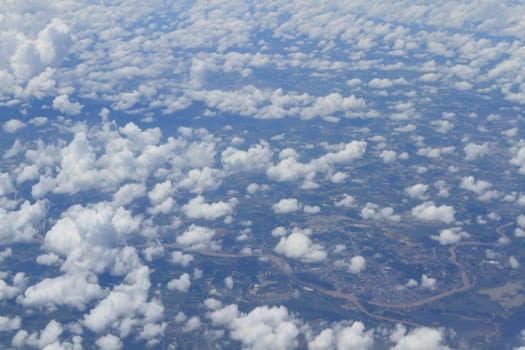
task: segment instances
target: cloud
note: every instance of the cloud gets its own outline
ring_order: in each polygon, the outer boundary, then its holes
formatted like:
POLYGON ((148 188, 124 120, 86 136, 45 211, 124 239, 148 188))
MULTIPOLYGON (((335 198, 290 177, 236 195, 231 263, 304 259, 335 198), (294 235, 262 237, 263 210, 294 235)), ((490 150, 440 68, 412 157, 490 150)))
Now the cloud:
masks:
POLYGON ((422 200, 427 200, 428 198, 428 194, 426 193, 428 189, 428 185, 419 183, 406 188, 405 189, 404 191, 406 195, 408 195, 410 198, 422 200))
POLYGON ((20 328, 21 324, 21 319, 18 315, 12 318, 5 316, 0 316, 0 331, 5 332, 17 330, 20 328))
POLYGON ((361 256, 355 256, 350 260, 349 271, 353 273, 359 273, 365 269, 366 263, 365 259, 361 256))
POLYGON ((0 278, 0 300, 11 299, 23 292, 27 285, 27 278, 23 272, 19 272, 15 274, 12 280, 12 285, 10 285, 0 278))
MULTIPOLYGON (((45 250, 67 258, 60 268, 64 271, 76 272, 79 268, 84 271, 99 272, 114 265, 119 254, 128 254, 115 248, 117 244, 132 234, 137 232, 141 222, 141 217, 132 215, 130 211, 122 208, 115 208, 105 201, 86 207, 78 205, 70 207, 45 235, 43 245, 45 250)), ((130 259, 136 254, 134 248, 130 252, 130 259)))
POLYGON ((430 158, 438 158, 442 157, 442 155, 446 154, 450 154, 454 152, 456 147, 452 146, 446 146, 444 147, 434 147, 436 148, 428 147, 423 147, 418 149, 417 151, 417 155, 424 156, 430 158))
POLYGON ((477 180, 472 176, 467 177, 463 177, 461 181, 460 188, 468 190, 477 194, 479 200, 484 201, 489 201, 493 199, 501 197, 500 191, 492 190, 492 185, 490 182, 483 180, 477 180))
POLYGON ((108 293, 99 286, 97 279, 94 275, 90 274, 76 273, 78 274, 67 274, 52 278, 46 278, 34 285, 27 288, 22 296, 16 300, 25 307, 42 308, 55 308, 59 306, 65 305, 73 307, 79 310, 84 310, 89 302, 103 297, 108 293))
POLYGON ((180 266, 186 267, 194 260, 193 256, 189 254, 185 254, 180 251, 173 251, 171 255, 171 262, 177 265, 182 265, 180 266))
POLYGON ((489 154, 491 146, 490 142, 486 142, 482 144, 469 143, 464 147, 465 157, 466 161, 474 161, 485 156, 489 154))
POLYGON ((451 122, 448 120, 438 120, 430 122, 432 123, 430 124, 433 125, 438 133, 445 134, 446 134, 453 129, 455 125, 451 122))
POLYGON ((251 146, 247 151, 239 150, 233 147, 229 147, 221 153, 221 160, 224 170, 228 172, 257 172, 265 169, 270 162, 273 154, 267 143, 264 142, 257 145, 251 146))
POLYGON ((197 219, 214 220, 221 217, 233 214, 234 209, 238 202, 235 198, 231 199, 227 202, 220 201, 213 203, 205 203, 205 198, 200 195, 190 200, 187 204, 182 206, 181 210, 187 217, 193 219, 197 219))
POLYGON ((320 116, 330 116, 336 113, 348 110, 349 109, 363 109, 366 105, 365 100, 361 98, 357 98, 353 95, 345 97, 338 93, 332 93, 326 96, 318 97, 315 102, 311 107, 307 107, 302 110, 300 114, 301 118, 308 120, 320 116))
POLYGON ((128 273, 123 283, 115 286, 110 293, 85 315, 81 323, 91 331, 97 333, 107 332, 111 329, 118 331, 120 337, 125 337, 131 333, 134 329, 142 329, 139 336, 148 340, 152 340, 163 335, 166 324, 162 322, 164 312, 164 308, 158 299, 154 299, 148 300, 151 284, 149 278, 149 269, 145 266, 137 266, 137 268, 128 273))
POLYGON ((178 187, 189 190, 192 193, 198 194, 202 194, 203 192, 217 189, 222 183, 222 175, 221 171, 207 167, 200 169, 191 169, 187 174, 185 178, 178 183, 178 187))
POLYGON ((431 201, 427 201, 411 209, 411 215, 415 218, 422 221, 431 221, 440 222, 448 224, 455 222, 455 209, 451 206, 445 205, 437 206, 431 201))
POLYGON ((514 154, 513 158, 510 160, 510 164, 519 167, 519 170, 518 170, 520 174, 525 175, 525 142, 521 141, 520 142, 519 146, 515 147, 512 149, 514 154))
POLYGON ((233 278, 230 276, 229 276, 225 278, 224 281, 226 287, 231 290, 233 288, 234 282, 233 278))
POLYGON ((367 143, 364 141, 353 141, 345 144, 338 150, 333 152, 329 152, 318 158, 314 159, 307 163, 298 162, 292 154, 288 156, 275 165, 270 166, 266 171, 267 176, 273 180, 282 182, 287 181, 295 181, 302 178, 306 178, 311 181, 318 172, 330 172, 335 165, 344 165, 362 157, 366 150, 367 143))
POLYGON ((194 331, 199 328, 200 328, 201 324, 200 318, 198 316, 194 316, 187 320, 187 321, 183 327, 183 329, 182 327, 183 332, 190 332, 194 331))
POLYGON ((60 337, 64 331, 63 325, 53 319, 47 323, 46 327, 39 332, 29 334, 24 330, 19 330, 12 340, 12 344, 16 347, 21 347, 25 345, 37 348, 43 349, 47 346, 53 344, 58 344, 60 337))
POLYGON ((39 232, 39 226, 47 212, 47 201, 36 201, 35 203, 31 203, 28 201, 24 201, 16 210, 7 210, 0 208, 0 221, 4 223, 4 224, 0 226, 0 240, 3 244, 17 242, 24 242, 31 241, 39 232))
POLYGON ((314 262, 319 262, 325 260, 327 256, 327 253, 321 245, 313 243, 309 237, 302 231, 296 230, 286 237, 282 237, 274 249, 278 253, 283 255, 289 258, 302 260, 302 261, 311 263, 314 262))
POLYGON ((436 282, 437 282, 435 278, 432 278, 426 275, 427 274, 422 274, 421 279, 421 285, 420 283, 421 288, 426 289, 434 290, 436 287, 436 282))
POLYGON ((360 214, 363 219, 368 220, 376 220, 380 221, 385 220, 396 222, 399 222, 401 219, 400 215, 394 214, 393 208, 389 207, 381 208, 376 204, 368 202, 361 210, 360 214))
POLYGON ((173 279, 168 282, 167 287, 168 289, 173 290, 177 290, 181 292, 188 292, 189 288, 191 285, 190 275, 188 273, 184 273, 177 279, 173 279))
POLYGON ((334 262, 334 266, 347 269, 350 273, 357 274, 363 271, 366 267, 366 260, 361 256, 355 256, 350 259, 350 261, 349 261, 345 259, 337 260, 334 262))
POLYGON ((120 338, 116 336, 111 334, 108 334, 98 338, 95 342, 95 346, 96 344, 100 350, 119 350, 123 348, 123 344, 120 338))
POLYGON ((397 158, 398 157, 396 152, 391 150, 384 150, 380 153, 379 157, 382 158, 383 162, 388 164, 394 162, 397 158))
POLYGON ((418 349, 439 350, 447 350, 450 348, 443 343, 445 339, 444 333, 442 329, 438 329, 426 327, 421 327, 415 328, 408 332, 405 327, 401 325, 397 325, 390 337, 390 340, 396 344, 390 350, 414 350, 418 349))
POLYGON ((80 114, 83 108, 83 105, 78 102, 72 102, 69 100, 69 96, 65 95, 60 95, 56 97, 55 97, 52 104, 53 109, 54 109, 63 113, 67 114, 76 115, 80 114))
POLYGON ((465 238, 469 238, 471 236, 466 232, 465 232, 459 227, 453 227, 455 228, 444 229, 440 231, 439 235, 432 235, 431 237, 432 239, 437 241, 442 245, 454 244, 458 243, 461 239, 465 238))
POLYGON ((337 207, 343 207, 347 208, 354 207, 355 203, 354 204, 355 200, 354 197, 350 195, 344 194, 343 198, 338 201, 337 201, 333 204, 337 207))
POLYGON ((292 213, 298 211, 302 208, 302 205, 297 199, 293 198, 288 198, 286 199, 282 199, 277 203, 272 206, 272 209, 274 213, 279 214, 287 214, 292 213))
POLYGON ((23 129, 26 125, 25 123, 17 119, 11 119, 3 123, 3 130, 7 133, 14 133, 21 129, 23 129))
POLYGON ((520 267, 520 263, 519 262, 514 256, 510 256, 508 261, 510 266, 512 269, 516 269, 520 267))
POLYGON ((365 331, 365 327, 363 323, 359 321, 354 321, 351 326, 345 326, 341 324, 337 324, 331 328, 327 328, 322 331, 313 339, 308 342, 308 350, 352 349, 366 350, 374 348, 374 330, 365 331))
POLYGON ((234 340, 241 342, 243 349, 264 350, 269 349, 281 350, 293 349, 298 346, 299 322, 292 317, 284 306, 277 306, 273 307, 263 306, 257 307, 247 314, 238 312, 237 305, 229 305, 221 309, 214 311, 209 316, 214 324, 219 324, 227 326, 230 330, 230 337, 234 340))
POLYGON ((186 249, 193 250, 199 250, 203 249, 218 250, 220 246, 219 247, 218 243, 213 241, 215 234, 215 230, 205 227, 199 226, 192 224, 187 230, 176 238, 176 242, 186 249))

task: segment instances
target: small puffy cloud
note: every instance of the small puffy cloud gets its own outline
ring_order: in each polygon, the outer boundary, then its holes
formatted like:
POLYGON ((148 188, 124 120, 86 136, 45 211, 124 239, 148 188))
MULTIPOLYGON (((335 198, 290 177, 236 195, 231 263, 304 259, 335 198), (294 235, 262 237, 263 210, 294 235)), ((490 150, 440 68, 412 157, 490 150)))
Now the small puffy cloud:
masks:
POLYGON ((383 150, 379 155, 383 162, 388 164, 394 162, 397 158, 397 154, 395 151, 391 150, 383 150))
POLYGON ((393 208, 389 207, 381 208, 376 204, 368 202, 361 210, 360 214, 363 219, 368 220, 376 220, 381 221, 386 220, 395 222, 399 222, 401 218, 400 215, 394 214, 393 208))
POLYGON ((200 169, 194 169, 190 170, 184 179, 178 183, 178 187, 189 190, 192 193, 198 194, 202 194, 203 192, 217 189, 222 183, 222 175, 221 171, 207 167, 200 169))
POLYGON ((473 192, 477 195, 479 200, 484 201, 489 201, 496 198, 500 198, 500 192, 492 189, 492 185, 490 182, 483 180, 476 180, 472 175, 467 177, 463 177, 461 181, 460 188, 473 192))
POLYGON ((446 245, 458 243, 461 239, 465 238, 469 238, 471 236, 466 232, 465 232, 459 227, 455 227, 453 228, 445 229, 440 231, 439 235, 432 235, 431 237, 432 239, 437 241, 442 245, 446 245))
POLYGON ((192 332, 200 328, 201 324, 200 318, 197 316, 193 316, 187 320, 182 329, 184 331, 183 332, 187 333, 192 332))
POLYGON ((483 157, 489 154, 490 150, 490 142, 486 142, 482 144, 469 143, 464 147, 465 157, 466 161, 473 161, 483 157))
POLYGON ((19 329, 21 325, 21 319, 18 315, 12 318, 5 316, 0 316, 0 331, 5 332, 9 331, 13 331, 19 329))
POLYGON ((144 248, 142 252, 146 261, 151 262, 157 257, 163 256, 164 254, 164 248, 163 246, 159 244, 154 244, 156 245, 151 245, 144 248))
POLYGON ((230 276, 229 276, 225 278, 224 281, 226 287, 231 290, 233 288, 234 282, 233 278, 230 276))
POLYGON ((30 241, 39 231, 39 225, 44 218, 47 212, 46 203, 45 201, 38 201, 32 204, 26 200, 20 206, 18 210, 6 210, 0 207, 0 222, 4 223, 0 227, 0 242, 4 244, 8 243, 30 241))
POLYGON ((275 228, 271 231, 271 235, 275 237, 281 237, 286 235, 287 234, 287 230, 284 227, 280 226, 275 228))
POLYGON ((26 287, 27 283, 27 279, 24 273, 20 272, 14 275, 11 286, 2 279, 0 279, 0 301, 7 299, 11 299, 23 292, 26 287))
POLYGON ((448 120, 436 120, 438 121, 433 121, 432 120, 431 125, 435 127, 435 129, 438 133, 445 134, 446 134, 454 128, 454 124, 448 120))
POLYGON ((278 253, 283 255, 289 258, 296 259, 306 262, 317 262, 325 260, 327 256, 327 253, 321 245, 313 243, 307 235, 300 231, 295 231, 286 237, 282 237, 274 249, 278 253))
POLYGON ((365 327, 362 322, 356 321, 350 327, 346 327, 341 330, 337 336, 337 349, 364 349, 362 350, 372 349, 374 344, 373 331, 365 331, 365 327))
POLYGON ((435 158, 433 159, 439 158, 443 155, 452 153, 456 150, 454 146, 447 146, 445 147, 435 147, 437 148, 427 147, 419 148, 417 151, 417 155, 424 156, 430 158, 435 158))
POLYGON ((99 350, 119 350, 123 348, 123 344, 120 338, 116 336, 111 334, 108 334, 98 338, 94 344, 98 346, 99 350))
MULTIPOLYGON (((172 194, 173 190, 171 181, 168 180, 161 183, 156 183, 154 187, 147 194, 150 201, 154 206, 163 202, 172 194)), ((130 189, 126 188, 127 192, 138 191, 139 189, 134 187, 130 189)))
POLYGON ((519 262, 514 256, 510 256, 508 261, 511 268, 516 269, 520 267, 520 263, 519 262))
POLYGON ((248 194, 252 195, 258 191, 264 191, 269 189, 269 186, 267 185, 263 185, 254 183, 250 183, 246 188, 246 190, 248 193, 248 194))
POLYGON ((516 228, 514 232, 514 235, 517 237, 525 237, 525 215, 521 214, 516 219, 516 221, 519 227, 516 228))
POLYGON ((275 165, 270 166, 265 172, 270 179, 283 182, 288 181, 295 181, 301 178, 304 178, 311 183, 317 172, 327 172, 332 171, 334 166, 340 164, 347 164, 363 156, 366 151, 367 142, 363 141, 353 141, 344 145, 336 151, 329 152, 322 156, 307 163, 301 163, 295 158, 291 156, 281 160, 275 165))
POLYGON ((126 184, 121 187, 113 196, 113 203, 118 206, 123 206, 129 204, 138 198, 144 197, 146 194, 146 186, 142 184, 136 183, 129 183, 131 184, 126 184))
POLYGON ((277 203, 272 206, 273 212, 277 214, 286 214, 295 212, 301 209, 302 205, 297 199, 293 198, 290 198, 286 199, 282 199, 277 203))
POLYGON ((305 205, 303 209, 304 213, 309 214, 316 214, 320 212, 321 208, 319 206, 315 206, 305 205))
POLYGON ((213 325, 223 325, 225 326, 230 325, 233 320, 237 317, 239 313, 237 305, 231 304, 223 308, 217 309, 209 313, 208 315, 213 325))
POLYGON ((11 119, 3 123, 3 130, 7 133, 14 133, 23 128, 27 125, 21 121, 17 119, 11 119))
POLYGON ((376 89, 383 89, 388 88, 393 86, 393 82, 392 81, 388 79, 375 78, 371 80, 370 80, 368 84, 369 87, 376 89))
POLYGON ((218 244, 212 240, 215 236, 215 232, 213 229, 205 227, 192 224, 187 230, 176 238, 176 242, 186 249, 192 250, 209 249, 214 250, 218 250, 219 248, 218 244))
POLYGON ((426 275, 427 274, 422 274, 420 287, 424 289, 428 289, 433 290, 436 288, 436 284, 437 280, 426 275))
POLYGON ((173 279, 168 282, 167 287, 168 289, 173 290, 177 290, 183 292, 188 292, 189 289, 191 285, 190 275, 188 273, 184 273, 177 279, 173 279))
POLYGON ((358 110, 364 108, 366 104, 365 100, 361 98, 357 98, 353 95, 345 97, 338 93, 332 93, 325 96, 317 97, 313 105, 309 107, 305 107, 301 112, 300 115, 302 119, 311 119, 319 116, 324 117, 328 117, 335 113, 343 112, 349 110, 358 110))
POLYGON ((47 349, 52 347, 49 345, 59 345, 59 339, 64 331, 63 325, 53 319, 47 323, 46 327, 39 332, 35 332, 29 335, 26 330, 21 330, 13 337, 12 344, 16 347, 20 348, 26 345, 34 348, 47 349))
POLYGON ((36 262, 41 265, 45 265, 49 266, 61 264, 62 260, 57 254, 52 253, 48 253, 40 255, 36 258, 36 262))
POLYGON ((12 255, 12 249, 9 247, 8 247, 1 251, 0 252, 0 263, 4 261, 7 258, 12 255))
POLYGON ((308 342, 308 350, 322 350, 345 349, 353 349, 368 350, 373 348, 374 344, 374 330, 365 331, 365 327, 363 323, 359 321, 354 321, 351 326, 346 326, 337 324, 331 328, 324 329, 314 338, 308 342))
POLYGON ((188 266, 194 259, 193 255, 187 254, 182 253, 184 252, 178 251, 174 251, 171 255, 171 262, 177 265, 180 265, 184 267, 188 266))
POLYGON ((221 217, 233 214, 234 209, 237 204, 237 199, 232 199, 228 202, 221 201, 213 203, 205 203, 205 198, 199 195, 191 200, 181 208, 184 214, 189 218, 193 219, 197 219, 214 220, 221 217))
POLYGON ((343 172, 337 172, 330 177, 331 182, 332 182, 337 184, 342 183, 348 178, 348 174, 347 174, 343 172))
POLYGON ((407 333, 406 327, 398 324, 389 339, 396 344, 390 349, 393 350, 449 350, 449 347, 444 344, 445 337, 442 329, 437 329, 426 327, 422 327, 416 328, 407 333))
POLYGON ((405 188, 404 192, 407 195, 411 198, 415 199, 424 200, 428 199, 428 194, 425 192, 427 191, 429 186, 425 184, 424 184, 419 183, 412 186, 405 188))
POLYGON ((225 171, 232 172, 255 172, 263 170, 270 164, 273 153, 267 143, 263 142, 259 144, 252 146, 246 151, 240 150, 233 147, 229 147, 221 153, 221 161, 225 171))
POLYGON ((338 207, 343 207, 347 208, 354 207, 355 205, 355 201, 354 197, 350 195, 344 194, 343 198, 338 201, 335 202, 335 206, 338 207))
POLYGON ((289 314, 287 309, 283 306, 275 307, 262 306, 254 309, 247 314, 240 314, 235 316, 229 325, 231 338, 242 343, 243 349, 264 350, 286 350, 296 348, 298 344, 297 338, 299 334, 298 322, 289 314))
POLYGON ((411 209, 411 215, 415 218, 422 221, 434 221, 449 224, 455 222, 455 209, 451 206, 446 205, 436 206, 434 202, 430 201, 427 201, 411 209))
POLYGON ((72 102, 69 100, 69 96, 65 95, 60 95, 54 98, 52 105, 53 109, 54 109, 66 114, 77 115, 81 113, 83 106, 83 105, 78 102, 72 102))
POLYGON ((217 310, 222 308, 223 306, 223 305, 221 301, 214 298, 206 298, 203 303, 206 308, 210 310, 217 310))
POLYGON ((512 150, 514 151, 514 155, 512 159, 510 160, 510 164, 519 167, 519 173, 523 175, 525 175, 525 142, 521 141, 519 145, 519 147, 516 147, 512 150))
MULTIPOLYGON (((334 266, 338 268, 342 268, 354 274, 360 273, 362 271, 366 268, 366 260, 361 256, 355 256, 349 260, 347 259, 341 259, 337 260, 334 262, 334 266)), ((344 250, 344 245, 343 248, 344 250)))
POLYGON ((352 273, 359 273, 364 270, 366 266, 366 262, 363 256, 355 256, 350 260, 349 271, 352 273))

